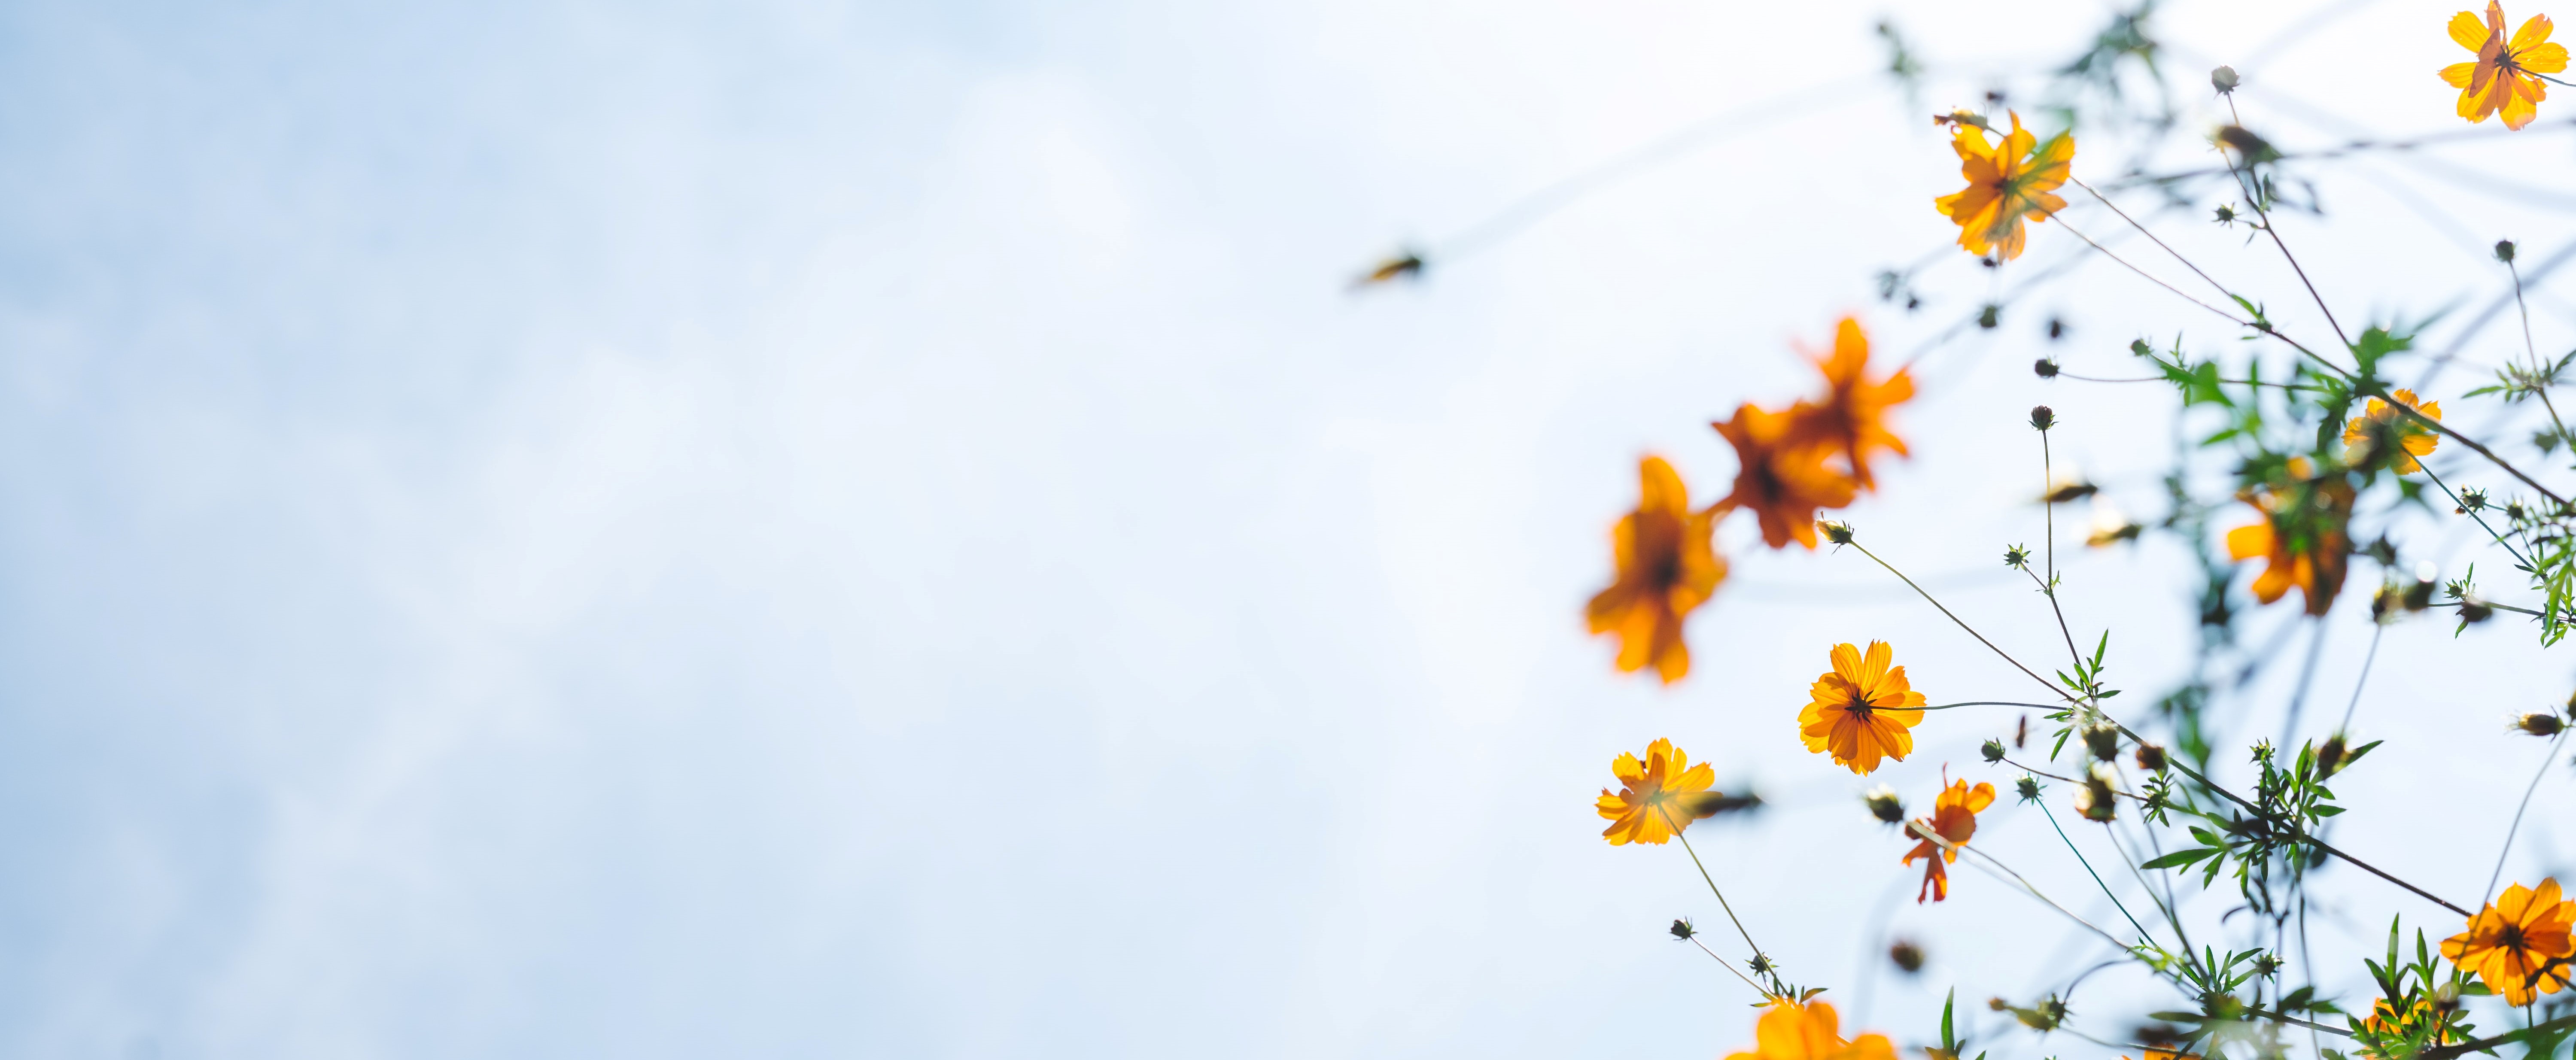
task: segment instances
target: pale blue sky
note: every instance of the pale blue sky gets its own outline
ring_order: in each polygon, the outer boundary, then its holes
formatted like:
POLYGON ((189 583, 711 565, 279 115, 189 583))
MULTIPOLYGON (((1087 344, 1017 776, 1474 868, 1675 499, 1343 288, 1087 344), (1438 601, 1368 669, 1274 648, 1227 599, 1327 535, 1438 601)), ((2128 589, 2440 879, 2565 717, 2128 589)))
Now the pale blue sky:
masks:
MULTIPOLYGON (((857 1056, 1712 1056, 1750 1041, 1742 988, 1660 933, 1675 915, 1719 920, 1678 850, 1608 849, 1588 805, 1615 755, 1665 734, 1776 800, 1760 825, 1710 827, 1705 851, 1792 973, 1858 1005, 1856 969, 1882 910, 1935 951, 1922 982, 1876 981, 1870 1023, 1918 1041, 1941 992, 2020 994, 2082 958, 2043 909, 1971 875, 1947 907, 1891 907, 1902 844, 1858 816, 1855 779, 1795 750, 1787 725, 1831 642, 1888 637, 1934 694, 1992 694, 2009 673, 1843 556, 1739 555, 1736 585, 1694 625, 1700 671, 1676 692, 1617 678, 1578 622, 1642 450, 1666 452, 1704 492, 1732 470, 1705 420, 1806 386, 1790 347, 1863 310, 1889 349, 1911 348, 1982 296, 1983 279, 1952 261, 1918 319, 1875 304, 1870 276, 1947 238, 1927 204, 1956 174, 1922 112, 2086 38, 2101 13, 2084 4, 1999 27, 1986 4, 1900 5, 1895 14, 1953 74, 1938 100, 1860 95, 1647 171, 1419 284, 1351 298, 1342 281, 1389 246, 1456 234, 1520 196, 1715 112, 1875 70, 1877 4, 1385 2, 860 5, 757 0, 724 4, 13 4, 0 11, 0 832, 0 1055, 56 1057, 857 1056)), ((2072 291, 1926 363, 1915 459, 1853 518, 2018 638, 2047 632, 1992 557, 2036 536, 2027 405, 2059 405, 2062 453, 2152 514, 2169 409, 2154 392, 2047 389, 2027 374, 2043 307, 2083 305, 2068 361, 2121 375, 2126 339, 2200 323, 2098 263, 2072 291)), ((2429 623, 2394 631, 2367 700, 2414 757, 2346 793, 2390 821, 2433 826, 2403 793, 2429 781, 2519 790, 2534 751, 2493 734, 2503 712, 2563 699, 2568 666, 2493 631, 2454 644, 2429 623), (2465 696, 2444 666, 2497 667, 2465 696)), ((2497 289, 2483 241, 2566 242, 2569 218, 2507 195, 2446 201, 2425 170, 2376 162, 2335 194, 2321 278, 2369 311, 2423 310, 2497 289)), ((2391 132, 2449 129, 2447 4, 2371 4, 2247 76, 2391 132)), ((2170 681, 2185 630, 2171 543, 2072 560, 2072 617, 2114 635, 2141 698, 2170 681)), ((2190 123, 2207 126, 2198 76, 2311 9, 2186 2, 2172 12, 2190 123)), ((1944 762, 1971 774, 1994 718, 1927 727, 1923 754, 1879 777, 1926 796, 1944 762)), ((2054 887, 2082 884, 2033 813, 1979 834, 2054 887)), ((2188 240, 2291 303, 2278 268, 2187 217, 2188 240)), ((2527 182, 2564 187, 2565 134, 2510 159, 2527 182)), ((2367 937, 2393 897, 2339 877, 2367 937)), ((2415 866, 2465 894, 2486 866, 2415 866)), ((2548 295, 2537 326, 2564 346, 2567 298, 2548 295)), ((2285 143, 2345 135, 2302 115, 2285 143)), ((2030 261, 2065 255, 2063 233, 2040 231, 2030 261)), ((2101 996, 2103 1029, 2144 1009, 2101 996)), ((2569 848, 2552 822, 2526 861, 2569 848)))

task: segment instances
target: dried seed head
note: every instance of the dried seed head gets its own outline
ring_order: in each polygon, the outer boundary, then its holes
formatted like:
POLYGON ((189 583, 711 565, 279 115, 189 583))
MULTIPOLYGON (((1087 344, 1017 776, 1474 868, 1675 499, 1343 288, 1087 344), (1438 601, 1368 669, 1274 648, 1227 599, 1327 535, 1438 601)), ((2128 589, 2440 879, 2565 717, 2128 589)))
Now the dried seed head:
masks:
POLYGON ((1883 784, 1863 796, 1865 804, 1873 816, 1885 823, 1894 824, 1901 823, 1906 816, 1903 803, 1892 789, 1883 784))

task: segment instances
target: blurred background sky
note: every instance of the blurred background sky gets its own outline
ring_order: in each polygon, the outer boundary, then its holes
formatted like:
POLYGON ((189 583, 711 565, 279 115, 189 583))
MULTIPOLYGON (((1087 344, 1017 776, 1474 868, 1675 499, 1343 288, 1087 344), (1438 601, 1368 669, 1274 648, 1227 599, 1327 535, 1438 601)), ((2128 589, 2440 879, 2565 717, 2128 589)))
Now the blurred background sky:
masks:
MULTIPOLYGON (((1251 2, 169 4, 25 2, 0 8, 0 843, 0 1054, 36 1057, 1712 1056, 1750 1043, 1751 996, 1663 927, 1721 919, 1678 848, 1608 848, 1590 804, 1615 755, 1668 735, 1773 807, 1693 834, 1768 948, 1866 1023, 1920 1043, 1945 990, 2028 999, 2099 956, 2042 907, 1964 869, 1947 905, 1915 907, 1899 841, 1858 809, 1860 780, 1797 748, 1792 720, 1831 643, 1886 638, 1935 701, 2009 694, 2013 674, 1851 555, 1737 552, 1735 581, 1692 624, 1696 669, 1671 691, 1618 676, 1579 622, 1644 451, 1667 454, 1703 496, 1733 472, 1706 420, 1810 385, 1792 349, 1859 311, 1889 352, 1919 348, 1989 293, 1963 254, 1942 259, 1916 315, 1877 302, 1873 274, 1943 247, 1957 162, 1925 116, 2074 52, 2112 13, 2098 4, 1251 2), (1763 115, 1404 284, 1353 297, 1346 280, 1385 251, 1465 234, 1521 197, 1703 120, 1760 103, 1763 115), (1881 16, 1913 36, 1935 74, 1921 100, 1877 79, 1881 16), (1874 956, 1889 931, 1923 940, 1931 965, 1905 980, 1874 956)), ((1999 549, 2039 537, 2029 404, 2060 409, 2059 453, 2134 515, 2158 516, 2173 406, 2162 389, 2042 385, 2030 359, 2130 376, 2129 338, 2210 328, 2100 261, 1923 360, 1908 462, 1850 516, 1887 556, 2035 654, 2054 636, 1999 549)), ((2483 884, 2503 818, 2448 819, 2427 794, 2510 803, 2542 758, 2502 717, 2562 701, 2576 669, 2505 622, 2460 637, 2430 620, 2391 630, 2355 729, 2392 742, 2337 789, 2368 824, 2349 846, 2463 900, 2483 884)), ((2567 131, 2366 160, 2320 188, 2329 216, 2286 220, 2351 318, 2481 308, 2502 289, 2489 241, 2556 249, 2572 235, 2567 131)), ((2441 28, 2458 3, 2173 3, 2163 12, 2186 156, 2215 120, 2204 71, 2236 62, 2251 121, 2293 146, 2460 127, 2434 69, 2462 58, 2441 28)), ((2147 700, 2178 681, 2192 631, 2179 545, 2068 552, 2070 620, 2114 632, 2113 679, 2147 700)), ((2377 947, 2391 912, 2447 935, 2449 916, 2350 872, 2323 874, 2319 956, 2377 947)), ((2010 786, 1974 749, 2011 721, 1959 711, 1924 726, 1918 756, 1877 776, 1926 805, 1941 769, 2010 786)), ((1976 841, 2101 916, 2035 811, 2003 806, 1976 841)), ((2189 211, 2165 223, 2301 322, 2286 272, 2189 211)), ((2367 637, 2358 564, 2317 701, 2340 711, 2367 637)), ((2074 1008, 2107 1038, 2167 997, 2107 973, 2074 1008)), ((2550 774, 2514 872, 2563 864, 2565 769, 2550 774)), ((2544 285, 2532 304, 2542 349, 2568 345, 2576 295, 2544 285)), ((2424 524, 2417 553, 2453 573, 2481 555, 2455 526, 2424 524)), ((2229 722, 2246 739, 2279 726, 2275 694, 2229 722)), ((2037 227, 2029 267, 2073 257, 2064 232, 2037 227)), ((1999 1055, 2101 1051, 2017 1037, 1999 1055)))

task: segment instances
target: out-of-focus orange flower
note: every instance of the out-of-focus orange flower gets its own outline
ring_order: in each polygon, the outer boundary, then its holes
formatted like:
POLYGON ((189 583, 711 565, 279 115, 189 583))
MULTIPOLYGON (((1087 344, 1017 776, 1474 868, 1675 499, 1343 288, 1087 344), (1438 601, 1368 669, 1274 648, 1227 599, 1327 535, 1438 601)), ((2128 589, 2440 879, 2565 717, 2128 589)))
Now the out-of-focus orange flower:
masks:
POLYGON ((1949 783, 1937 798, 1932 816, 1909 826, 1908 835, 1936 834, 1948 843, 1948 847, 1923 837, 1900 861, 1908 866, 1918 857, 1927 859, 1923 888, 1918 890, 1918 904, 1922 903, 1927 890, 1935 901, 1946 900, 1947 884, 1946 862, 1955 863, 1958 855, 1955 847, 1967 843, 1976 830, 1975 814, 1990 806, 1997 794, 1991 783, 1980 783, 1971 789, 1964 780, 1949 783))
POLYGON ((2576 918, 2576 903, 2563 902, 2558 882, 2549 877, 2535 890, 2515 883, 2468 922, 2467 930, 2440 943, 2441 955, 2461 969, 2474 972, 2513 1006, 2531 1005, 2539 993, 2556 993, 2568 983, 2567 959, 2576 954, 2576 942, 2571 942, 2570 925, 2576 918))
MULTIPOLYGON (((2448 1044, 2453 1036, 2452 1032, 2457 1010, 2438 1007, 2430 997, 2421 997, 2411 1005, 2409 1013, 2401 1017, 2386 998, 2376 999, 2372 1011, 2363 1023, 2363 1030, 2374 1034, 2407 1036, 2420 1035, 2429 1028, 2432 1032, 2428 1044, 2448 1044)), ((2365 1048, 2359 1051, 2362 1056, 2381 1057, 2387 1055, 2377 1050, 2365 1048)))
POLYGON ((2297 480, 2250 491, 2239 496, 2265 516, 2264 521, 2231 530, 2225 539, 2232 560, 2263 558, 2267 566, 2250 587, 2258 600, 2266 604, 2279 600, 2293 585, 2301 590, 2309 615, 2326 615, 2344 580, 2350 548, 2347 528, 2354 502, 2354 488, 2339 473, 2310 479, 2306 460, 2292 460, 2289 471, 2297 480))
POLYGON ((1757 1022, 1755 1048, 1729 1055, 1726 1060, 1895 1060, 1893 1045, 1884 1035, 1870 1033, 1847 1042, 1838 1035, 1838 1015, 1826 1001, 1812 1001, 1802 1004, 1787 1000, 1777 1000, 1757 1022))
POLYGON ((1667 685, 1688 673, 1689 655, 1682 629, 1685 616, 1711 597, 1728 572, 1727 562, 1713 550, 1712 532, 1717 511, 1691 512, 1684 483, 1667 462, 1651 455, 1640 461, 1641 497, 1637 508, 1618 522, 1613 531, 1616 574, 1612 585, 1594 596, 1585 610, 1593 634, 1615 633, 1622 641, 1616 666, 1629 673, 1652 664, 1667 685))
POLYGON ((2041 144, 2023 128, 2016 112, 2011 115, 2012 130, 1997 143, 1988 141, 1988 131, 1966 122, 1954 123, 1954 149, 1962 161, 1961 174, 1968 182, 1966 189, 1936 199, 1936 207, 1962 228, 1958 244, 1978 256, 1996 252, 2003 260, 2018 257, 2025 245, 2024 219, 2043 221, 2066 204, 2051 191, 2069 180, 2075 143, 2070 131, 2041 144))
POLYGON ((1854 644, 1837 645, 1830 653, 1832 668, 1811 685, 1811 701, 1799 715, 1801 739, 1809 751, 1829 753, 1835 762, 1863 775, 1876 770, 1883 758, 1901 761, 1912 751, 1911 727, 1921 722, 1928 697, 1910 688, 1903 666, 1891 666, 1892 649, 1885 641, 1872 641, 1865 656, 1854 644))
POLYGON ((2497 113, 2509 129, 2519 130, 2535 119, 2537 104, 2547 96, 2543 79, 2535 75, 2565 72, 2569 57, 2565 46, 2547 41, 2554 27, 2546 16, 2532 15, 2508 41, 2505 18, 2498 0, 2491 0, 2483 20, 2470 11, 2457 12, 2448 26, 2453 41, 2478 54, 2477 60, 2445 66, 2439 74, 2450 87, 2462 89, 2456 113, 2476 124, 2497 113))
POLYGON ((1819 508, 1838 508, 1851 503, 1857 488, 1854 480, 1825 462, 1832 449, 1796 435, 1797 412, 1774 413, 1744 403, 1731 419, 1711 424, 1736 450, 1740 467, 1731 494, 1720 503, 1719 509, 1744 508, 1754 511, 1766 544, 1778 550, 1793 540, 1811 549, 1817 546, 1816 513, 1819 508))
POLYGON ((1615 795, 1605 788, 1595 805, 1600 816, 1613 822, 1602 835, 1614 846, 1637 842, 1661 845, 1695 819, 1710 815, 1694 810, 1701 801, 1690 797, 1712 787, 1713 772, 1708 764, 1690 765, 1686 754, 1674 747, 1668 739, 1658 739, 1651 744, 1643 763, 1633 754, 1622 753, 1614 762, 1613 771, 1624 787, 1615 795))
MULTIPOLYGON (((2429 428, 2404 415, 2394 406, 2377 398, 2367 400, 2363 416, 2349 421, 2343 436, 2348 461, 2356 461, 2367 453, 2374 429, 2397 440, 2402 451, 2391 454, 2388 467, 2397 474, 2409 474, 2421 469, 2418 458, 2434 451, 2441 439, 2429 428)), ((2439 402, 2422 402, 2414 392, 2402 388, 2391 391, 2391 396, 2399 403, 2437 422, 2441 417, 2439 402)))
POLYGON ((1795 440, 1821 443, 1846 456, 1854 482, 1862 489, 1875 488, 1867 457, 1875 450, 1886 449, 1905 456, 1906 444, 1885 425, 1886 410, 1913 397, 1914 387, 1909 374, 1901 369, 1876 383, 1867 380, 1868 339, 1857 320, 1847 316, 1838 323, 1832 352, 1813 359, 1829 387, 1825 398, 1814 404, 1802 402, 1792 409, 1790 434, 1795 440))

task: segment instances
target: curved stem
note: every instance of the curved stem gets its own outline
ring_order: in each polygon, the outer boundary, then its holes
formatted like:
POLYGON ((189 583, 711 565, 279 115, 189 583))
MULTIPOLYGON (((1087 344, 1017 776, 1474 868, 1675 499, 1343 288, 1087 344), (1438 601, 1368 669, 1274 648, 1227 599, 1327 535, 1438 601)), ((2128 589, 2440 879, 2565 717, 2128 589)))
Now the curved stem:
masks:
POLYGON ((1851 546, 1896 576, 1957 625, 2010 664, 2071 704, 2080 705, 2080 701, 2022 664, 1971 627, 1949 610, 1923 588, 1854 540, 1851 546))
POLYGON ((1707 883, 1720 902, 1722 909, 1758 958, 1767 956, 1760 946, 1754 942, 1705 867, 1689 843, 1681 827, 1673 822, 1668 810, 1658 804, 1657 811, 1664 819, 1673 832, 1674 838, 1680 841, 1707 883))
POLYGON ((2373 636, 2346 712, 2335 731, 2339 733, 2347 732, 2375 660, 2375 655, 2386 627, 2385 623, 2375 623, 2373 636))
POLYGON ((2566 730, 2562 728, 2551 741, 2540 768, 2531 781, 2513 819, 2489 881, 2482 895, 2484 900, 2492 900, 2496 886, 2525 813, 2538 785, 2554 762, 2557 749, 2566 736, 2566 730))

